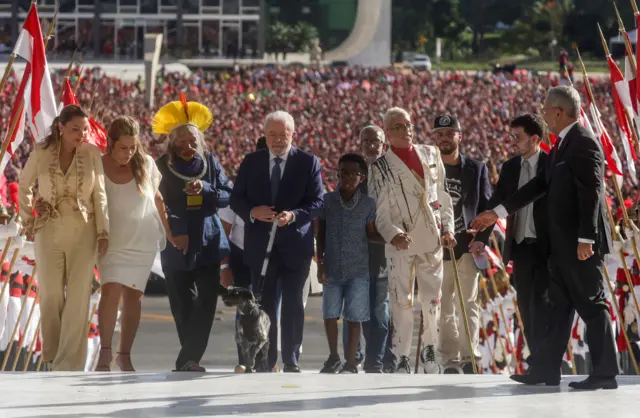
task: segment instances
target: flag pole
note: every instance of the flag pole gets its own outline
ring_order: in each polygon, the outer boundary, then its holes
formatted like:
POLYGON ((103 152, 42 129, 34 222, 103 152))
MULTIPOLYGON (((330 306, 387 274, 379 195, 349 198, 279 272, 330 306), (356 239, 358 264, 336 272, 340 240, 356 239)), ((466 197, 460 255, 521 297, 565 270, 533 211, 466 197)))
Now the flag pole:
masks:
MULTIPOLYGON (((64 79, 62 80, 66 80, 69 79, 75 60, 75 56, 77 51, 77 49, 73 52, 71 60, 67 68, 64 79)), ((65 89, 65 83, 63 83, 63 85, 60 90, 58 94, 58 96, 56 100, 56 105, 60 104, 62 100, 62 96, 65 89)))
POLYGON ((0 93, 2 93, 3 92, 9 76, 11 72, 12 68, 12 66, 16 57, 16 55, 13 51, 9 58, 9 60, 5 69, 5 72, 1 81, 0 82, 0 93))
MULTIPOLYGON (((12 372, 16 370, 17 363, 19 358, 22 353, 26 339, 28 329, 30 324, 37 305, 36 301, 39 295, 40 288, 38 287, 36 294, 33 300, 33 304, 29 312, 24 330, 22 332, 22 337, 19 341, 19 345, 17 353, 14 357, 11 369, 12 372)), ((31 283, 35 280, 36 267, 34 265, 33 272, 31 278, 31 283)), ((28 300, 29 293, 26 293, 24 303, 28 300)))
MULTIPOLYGON (((494 317, 494 322, 496 337, 503 351, 504 355, 505 365, 509 374, 512 374, 511 367, 508 358, 507 359, 508 354, 503 340, 500 333, 500 326, 498 320, 497 322, 494 317)), ((485 282, 484 286, 479 285, 482 289, 488 302, 491 301, 495 302, 495 298, 497 298, 499 294, 495 294, 493 300, 490 296, 487 287, 487 280, 488 279, 484 278, 485 282)), ((505 337, 509 339, 507 324, 505 324, 505 337)), ((494 355, 494 362, 495 360, 495 353, 494 355)), ((490 344, 489 342, 486 343, 490 344)), ((514 349, 515 352, 515 346, 514 349)))
POLYGON ((615 0, 613 0, 613 4, 618 23, 620 32, 623 38, 630 65, 633 73, 636 74, 637 70, 634 54, 633 48, 629 40, 625 29, 624 24, 619 13, 615 0))
MULTIPOLYGON (((18 107, 17 105, 18 112, 16 112, 16 117, 10 127, 8 134, 2 144, 0 151, 0 165, 3 160, 5 156, 10 142, 16 130, 18 121, 22 120, 22 113, 24 106, 24 96, 18 98, 18 107)), ((44 41, 45 47, 45 51, 49 40, 52 36, 53 30, 56 23, 58 11, 57 9, 54 17, 47 31, 47 34, 44 41)), ((32 2, 32 7, 35 7, 36 1, 32 2)))

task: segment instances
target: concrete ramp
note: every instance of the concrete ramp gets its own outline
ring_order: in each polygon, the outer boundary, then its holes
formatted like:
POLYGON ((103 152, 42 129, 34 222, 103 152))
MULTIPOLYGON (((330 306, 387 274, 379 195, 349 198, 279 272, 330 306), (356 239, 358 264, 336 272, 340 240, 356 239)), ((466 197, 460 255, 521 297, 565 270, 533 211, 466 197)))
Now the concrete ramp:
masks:
POLYGON ((335 49, 326 52, 324 59, 328 61, 348 61, 350 65, 373 66, 391 66, 391 0, 358 0, 356 20, 352 31, 345 41, 335 49))

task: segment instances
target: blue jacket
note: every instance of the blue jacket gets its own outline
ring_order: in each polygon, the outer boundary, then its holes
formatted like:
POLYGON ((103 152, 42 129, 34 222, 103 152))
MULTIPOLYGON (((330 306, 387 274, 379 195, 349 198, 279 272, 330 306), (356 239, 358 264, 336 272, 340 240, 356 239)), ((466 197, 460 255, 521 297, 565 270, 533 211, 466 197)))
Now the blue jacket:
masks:
MULTIPOLYGON (((295 215, 295 223, 277 229, 271 257, 277 256, 283 265, 289 269, 296 270, 309 263, 314 253, 314 232, 312 220, 320 214, 323 207, 323 186, 319 161, 314 155, 292 147, 288 156, 275 202, 275 211, 292 211, 295 215)), ((231 197, 230 205, 233 211, 245 221, 244 252, 245 263, 254 270, 260 270, 265 256, 272 224, 259 221, 251 222, 250 213, 255 206, 272 206, 272 201, 270 184, 269 149, 264 149, 246 155, 240 166, 231 197)))
POLYGON ((229 244, 220 220, 217 214, 217 210, 228 206, 231 189, 227 178, 220 164, 213 154, 209 153, 207 158, 208 166, 207 172, 201 180, 203 184, 203 205, 198 209, 187 209, 186 204, 185 181, 175 176, 167 167, 168 155, 161 156, 156 162, 162 177, 159 190, 165 202, 171 231, 174 236, 189 235, 189 245, 187 255, 169 243, 161 254, 161 259, 163 270, 178 271, 189 271, 199 267, 211 266, 219 262, 230 253, 229 244))

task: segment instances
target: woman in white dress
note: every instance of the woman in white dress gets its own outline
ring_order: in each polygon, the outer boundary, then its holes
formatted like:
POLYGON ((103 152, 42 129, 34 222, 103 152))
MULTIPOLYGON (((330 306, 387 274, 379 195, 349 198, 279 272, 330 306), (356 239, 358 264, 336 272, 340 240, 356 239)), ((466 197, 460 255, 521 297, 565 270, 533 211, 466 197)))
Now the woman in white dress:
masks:
POLYGON ((121 317, 121 336, 116 364, 123 371, 134 371, 130 353, 139 324, 142 298, 156 254, 166 246, 168 224, 163 199, 158 190, 161 176, 153 159, 144 153, 139 138, 139 124, 127 115, 113 120, 108 131, 109 143, 107 153, 103 157, 108 205, 108 212, 111 220, 110 246, 108 251, 100 261, 98 267, 102 283, 102 293, 98 311, 99 325, 102 345, 96 371, 109 371, 112 358, 112 341, 120 299, 124 299, 121 317))

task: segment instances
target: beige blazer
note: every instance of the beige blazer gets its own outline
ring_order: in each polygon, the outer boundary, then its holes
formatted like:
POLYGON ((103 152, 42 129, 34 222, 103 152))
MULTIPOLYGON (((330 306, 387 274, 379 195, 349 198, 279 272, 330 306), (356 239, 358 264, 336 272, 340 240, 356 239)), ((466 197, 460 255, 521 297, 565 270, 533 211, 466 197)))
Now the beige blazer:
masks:
MULTIPOLYGON (((59 166, 59 151, 57 146, 52 145, 45 149, 39 143, 31 153, 22 171, 19 182, 19 191, 20 213, 23 226, 28 234, 36 233, 48 220, 60 216, 56 209, 56 195, 55 174, 59 166), (49 210, 35 218, 33 214, 33 188, 37 180, 38 186, 38 195, 49 205, 49 210)), ((77 183, 77 197, 74 209, 80 212, 86 222, 95 220, 96 231, 98 239, 108 239, 109 231, 109 224, 106 192, 103 167, 99 148, 89 143, 83 143, 76 149, 77 183)))

